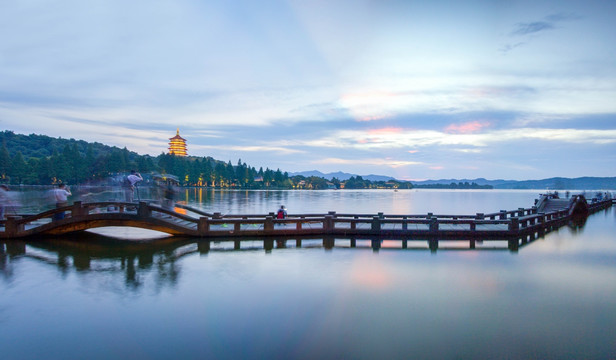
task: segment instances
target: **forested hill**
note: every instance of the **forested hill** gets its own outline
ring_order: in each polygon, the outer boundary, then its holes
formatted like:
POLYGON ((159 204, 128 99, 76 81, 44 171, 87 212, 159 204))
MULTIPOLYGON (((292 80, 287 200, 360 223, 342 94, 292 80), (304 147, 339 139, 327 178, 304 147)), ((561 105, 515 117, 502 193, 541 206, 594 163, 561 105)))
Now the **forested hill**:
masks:
MULTIPOLYGON (((55 138, 43 135, 32 134, 26 135, 16 134, 9 130, 0 132, 0 144, 6 146, 10 157, 14 157, 19 151, 26 160, 30 158, 42 158, 52 156, 54 152, 61 153, 67 145, 71 148, 74 146, 80 154, 85 155, 90 147, 94 156, 97 157, 101 155, 108 154, 113 150, 120 150, 119 148, 106 145, 97 142, 91 143, 82 140, 55 138)), ((128 151, 129 155, 134 160, 138 155, 137 153, 128 151)))
POLYGON ((230 161, 226 163, 209 157, 179 157, 162 153, 158 156, 140 155, 134 152, 97 143, 89 143, 81 140, 57 138, 41 135, 26 135, 16 134, 10 131, 2 131, 0 135, 0 182, 12 184, 46 184, 61 183, 80 184, 108 179, 135 169, 143 174, 161 173, 176 175, 181 185, 204 185, 228 187, 247 187, 254 188, 271 187, 288 188, 293 186, 287 174, 279 170, 257 169, 239 161, 233 166, 230 161))
MULTIPOLYGON (((135 169, 145 175, 147 183, 155 173, 175 175, 182 186, 208 186, 259 189, 265 188, 300 189, 328 189, 345 187, 338 179, 327 180, 321 177, 296 175, 291 177, 279 169, 275 170, 251 167, 239 159, 236 164, 225 162, 208 157, 180 157, 163 153, 155 157, 147 155, 140 155, 125 148, 112 147, 98 143, 89 143, 81 140, 56 138, 42 135, 22 135, 3 130, 0 134, 0 183, 35 185, 61 183, 78 184, 107 182, 114 178, 116 182, 131 169, 135 169)), ((368 181, 358 176, 349 178, 344 184, 348 188, 360 189, 373 188, 412 188, 412 183, 396 181, 368 181)))

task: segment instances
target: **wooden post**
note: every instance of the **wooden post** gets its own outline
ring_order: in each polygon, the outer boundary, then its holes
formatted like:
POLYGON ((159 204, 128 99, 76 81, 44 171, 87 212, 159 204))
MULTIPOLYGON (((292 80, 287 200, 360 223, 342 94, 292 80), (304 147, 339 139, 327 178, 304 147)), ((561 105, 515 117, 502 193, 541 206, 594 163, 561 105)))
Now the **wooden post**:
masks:
POLYGON ((384 219, 384 213, 383 212, 379 212, 378 215, 379 219, 384 219))
POLYGON ((356 246, 356 240, 355 238, 351 238, 350 241, 350 246, 351 248, 355 248, 356 246))
POLYGON ((11 256, 15 256, 22 255, 26 253, 26 243, 22 241, 10 241, 6 242, 6 254, 10 255, 11 256))
POLYGON ((298 238, 297 240, 296 238, 296 246, 297 248, 301 248, 302 246, 302 240, 298 238))
POLYGON ((537 214, 537 212, 538 208, 536 206, 532 206, 531 210, 531 214, 537 214))
POLYGON ((471 249, 475 249, 476 244, 475 243, 475 239, 471 239, 470 242, 470 247, 471 249))
POLYGON ((438 241, 435 237, 434 239, 430 239, 428 242, 429 248, 432 253, 434 253, 437 251, 438 247, 438 241))
POLYGON ((234 243, 234 250, 240 250, 241 248, 241 241, 239 240, 235 240, 234 243))
POLYGON ((9 238, 18 236, 20 231, 21 233, 24 229, 24 224, 17 222, 23 217, 19 216, 7 216, 7 218, 5 224, 5 232, 8 236, 9 238))
POLYGON ((199 241, 197 244, 199 253, 202 254, 207 254, 210 250, 210 241, 208 240, 204 241, 199 241))
POLYGON ((72 206, 71 213, 71 217, 78 217, 84 215, 83 213, 82 202, 80 201, 75 201, 72 206))
POLYGON ((505 210, 500 210, 500 218, 501 220, 505 220, 507 217, 507 211, 505 210))
POLYGON ((219 212, 214 212, 213 215, 213 219, 222 219, 222 214, 219 212))
POLYGON ((539 235, 541 236, 545 235, 546 223, 546 217, 545 213, 541 212, 539 215, 538 221, 540 226, 539 229, 539 235))
POLYGON ((332 249, 335 245, 335 239, 333 236, 329 236, 325 235, 324 237, 323 235, 323 245, 325 249, 332 249))
POLYGON ((381 224, 380 221, 379 216, 373 216, 373 218, 371 226, 371 230, 375 232, 380 232, 381 228, 381 224))
POLYGON ((336 211, 329 211, 328 214, 329 215, 333 216, 331 217, 336 217, 336 211))
POLYGON ((403 239, 402 242, 402 247, 403 249, 407 249, 408 245, 408 241, 407 239, 403 239))
POLYGON ((476 213, 476 219, 479 220, 484 220, 485 218, 485 217, 484 213, 476 213))
POLYGON ((525 209, 523 208, 518 208, 518 217, 523 217, 525 214, 525 209))
POLYGON ((151 210, 148 205, 147 202, 142 202, 144 201, 140 202, 139 201, 138 216, 143 218, 150 217, 151 215, 151 210))
POLYGON ((273 216, 266 216, 264 224, 264 231, 266 232, 270 232, 274 230, 273 216))
POLYGON ((267 252, 271 251, 273 248, 274 241, 271 239, 264 239, 264 248, 266 251, 267 252))
POLYGON ((381 247, 381 240, 379 239, 372 239, 371 242, 371 246, 373 250, 378 251, 381 247))
POLYGON ((513 217, 510 219, 509 226, 509 231, 519 231, 519 218, 517 217, 513 217))
POLYGON ((201 237, 208 235, 209 229, 208 217, 204 216, 199 218, 198 227, 198 232, 201 237))
POLYGON ((408 217, 406 216, 403 217, 402 226, 402 230, 404 231, 408 230, 408 223, 407 221, 408 217))
POLYGON ((430 218, 429 229, 430 233, 434 233, 438 232, 439 228, 439 226, 438 219, 434 217, 432 218, 430 218))
POLYGON ((333 216, 331 215, 326 215, 323 222, 323 228, 325 233, 328 234, 332 233, 334 229, 334 223, 333 216))
POLYGON ((234 232, 239 233, 241 230, 241 223, 238 222, 234 224, 234 232))
POLYGON ((477 223, 474 222, 470 223, 470 231, 476 231, 476 224, 477 223))
POLYGON ((515 238, 508 241, 508 249, 512 252, 518 252, 519 244, 519 239, 515 238))

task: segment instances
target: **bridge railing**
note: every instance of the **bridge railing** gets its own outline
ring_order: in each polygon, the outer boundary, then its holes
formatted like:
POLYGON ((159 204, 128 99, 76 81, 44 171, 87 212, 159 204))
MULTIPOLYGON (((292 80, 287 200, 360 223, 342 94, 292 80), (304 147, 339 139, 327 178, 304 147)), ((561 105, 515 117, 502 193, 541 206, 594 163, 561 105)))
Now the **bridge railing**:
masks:
MULTIPOLYGON (((266 215, 245 214, 225 215, 218 213, 209 214, 196 208, 207 216, 195 217, 178 213, 172 210, 144 202, 139 203, 109 202, 86 203, 76 202, 72 205, 46 211, 39 214, 20 217, 13 216, 4 221, 5 231, 4 237, 23 233, 26 226, 30 229, 37 227, 52 227, 49 223, 55 221, 53 216, 65 211, 67 220, 58 220, 67 223, 100 214, 116 214, 111 218, 130 221, 145 220, 155 228, 159 225, 171 229, 170 233, 183 233, 202 236, 255 235, 298 234, 375 234, 389 231, 402 234, 413 232, 439 235, 448 231, 452 233, 456 231, 484 233, 488 231, 500 232, 507 235, 514 235, 521 232, 537 231, 570 218, 568 209, 539 214, 536 207, 494 213, 469 215, 435 215, 431 213, 415 215, 359 214, 337 213, 333 211, 316 214, 290 214, 286 219, 275 219, 273 212, 266 215)), ((590 209, 599 209, 611 206, 611 199, 606 201, 592 204, 590 209)))
POLYGON ((169 210, 155 205, 142 202, 138 204, 134 203, 120 202, 114 201, 108 202, 83 203, 80 201, 76 201, 72 205, 51 209, 38 214, 28 215, 8 216, 6 220, 0 220, 0 226, 4 226, 5 235, 9 236, 14 236, 27 230, 33 232, 40 227, 49 227, 51 223, 70 222, 92 215, 101 214, 123 214, 148 218, 153 214, 158 213, 166 215, 170 218, 174 218, 188 222, 197 223, 198 219, 169 210), (63 214, 62 218, 57 217, 59 214, 63 214))

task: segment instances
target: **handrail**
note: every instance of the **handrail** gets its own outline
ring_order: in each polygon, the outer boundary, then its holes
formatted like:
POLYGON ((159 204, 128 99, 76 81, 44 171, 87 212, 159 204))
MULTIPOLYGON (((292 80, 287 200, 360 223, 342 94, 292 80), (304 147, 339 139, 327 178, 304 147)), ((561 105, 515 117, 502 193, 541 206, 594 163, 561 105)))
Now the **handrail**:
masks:
POLYGON ((174 206, 180 208, 191 211, 192 212, 203 216, 207 216, 210 217, 214 215, 212 213, 208 213, 196 208, 183 204, 176 203, 174 206))
MULTIPOLYGON (((222 215, 218 213, 210 214, 200 211, 204 215, 198 218, 173 211, 155 204, 145 202, 133 203, 113 201, 89 203, 82 203, 78 201, 73 204, 22 217, 12 216, 2 222, 5 230, 0 230, 0 237, 15 237, 31 235, 39 233, 60 233, 83 230, 91 226, 117 226, 116 224, 156 229, 173 234, 204 237, 217 236, 259 235, 272 236, 279 234, 320 234, 324 235, 351 234, 423 234, 431 236, 465 233, 469 236, 482 236, 489 233, 491 237, 500 234, 510 236, 521 235, 531 232, 541 232, 550 227, 561 226, 572 216, 569 209, 561 209, 540 214, 535 207, 487 214, 479 213, 475 215, 435 215, 431 213, 419 215, 355 214, 341 214, 331 211, 325 214, 292 214, 284 219, 276 219, 273 213, 262 215, 222 215), (61 212, 70 212, 69 216, 61 221, 49 223, 25 225, 41 219, 50 217, 61 212), (257 230, 242 228, 242 225, 261 225, 257 230), (224 224, 234 225, 233 231, 217 227, 224 224), (462 228, 439 227, 439 225, 466 225, 462 228), (108 211, 91 213, 95 208, 106 208, 108 211), (479 225, 500 225, 495 227, 486 227, 478 228, 479 225), (274 225, 290 225, 295 223, 294 227, 285 226, 281 227, 274 225), (422 225, 412 229, 407 225, 422 225)), ((611 199, 589 204, 589 212, 595 212, 613 205, 611 199)))
POLYGON ((189 216, 172 211, 156 205, 148 204, 148 209, 150 210, 154 210, 158 212, 166 214, 180 219, 183 220, 192 222, 197 223, 199 220, 189 216))

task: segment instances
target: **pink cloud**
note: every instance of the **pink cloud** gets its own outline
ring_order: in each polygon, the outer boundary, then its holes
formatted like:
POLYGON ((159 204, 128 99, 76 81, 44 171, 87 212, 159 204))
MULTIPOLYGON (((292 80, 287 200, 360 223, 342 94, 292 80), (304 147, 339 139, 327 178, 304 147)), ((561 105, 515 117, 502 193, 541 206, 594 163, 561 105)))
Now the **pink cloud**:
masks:
POLYGON ((374 129, 368 130, 368 134, 373 135, 393 134, 394 134, 398 133, 402 131, 402 128, 390 127, 385 127, 387 128, 374 129))
POLYGON ((357 119, 357 121, 363 122, 381 120, 385 119, 389 116, 387 115, 380 115, 376 116, 366 116, 360 119, 357 119))
POLYGON ((456 133, 465 134, 474 133, 480 131, 481 129, 490 125, 490 123, 486 121, 474 121, 460 124, 451 124, 444 129, 445 132, 450 133, 456 133))

